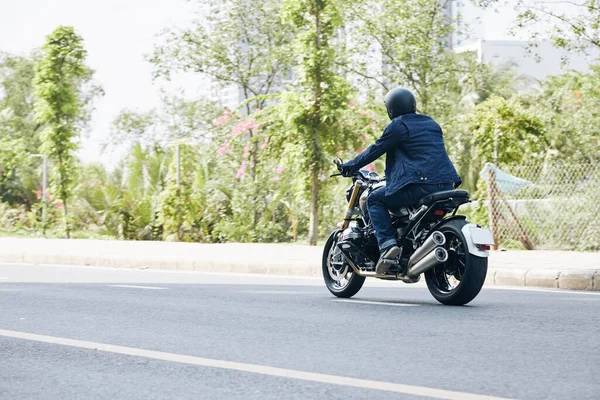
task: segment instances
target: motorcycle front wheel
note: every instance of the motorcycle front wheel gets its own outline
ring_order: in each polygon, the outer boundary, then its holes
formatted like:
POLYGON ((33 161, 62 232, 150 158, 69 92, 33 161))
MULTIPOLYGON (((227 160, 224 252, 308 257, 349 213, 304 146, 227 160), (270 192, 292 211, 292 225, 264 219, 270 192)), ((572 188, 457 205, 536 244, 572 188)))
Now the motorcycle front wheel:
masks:
POLYGON ((334 295, 341 298, 349 298, 355 295, 363 286, 365 278, 356 274, 348 264, 342 260, 341 254, 335 254, 335 246, 339 231, 335 230, 329 237, 324 247, 322 262, 322 272, 325 283, 329 291, 334 295))
POLYGON ((439 264, 425 273, 426 284, 433 297, 441 303, 447 305, 465 305, 474 299, 479 293, 485 281, 488 267, 488 259, 476 256, 468 252, 466 240, 461 229, 468 223, 464 220, 450 220, 437 229, 447 238, 444 246, 448 253, 448 259, 445 263, 439 264))

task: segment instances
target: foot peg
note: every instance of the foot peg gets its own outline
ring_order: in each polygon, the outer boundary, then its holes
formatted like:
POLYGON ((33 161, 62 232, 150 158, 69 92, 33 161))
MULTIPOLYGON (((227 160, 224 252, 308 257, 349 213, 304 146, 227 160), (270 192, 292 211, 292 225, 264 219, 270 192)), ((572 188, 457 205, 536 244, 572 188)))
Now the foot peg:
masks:
POLYGON ((377 264, 376 268, 376 272, 379 276, 385 274, 396 261, 396 257, 402 252, 401 248, 397 246, 393 246, 383 253, 380 258, 377 264))

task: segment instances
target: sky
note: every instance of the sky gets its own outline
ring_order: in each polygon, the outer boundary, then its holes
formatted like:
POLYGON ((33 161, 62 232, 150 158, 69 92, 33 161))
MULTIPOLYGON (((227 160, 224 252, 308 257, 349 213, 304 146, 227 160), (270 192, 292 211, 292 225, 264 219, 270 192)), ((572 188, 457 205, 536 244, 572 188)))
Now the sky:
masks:
POLYGON ((164 28, 174 26, 184 26, 193 20, 192 5, 184 0, 105 0, 101 1, 79 0, 0 0, 0 51, 24 55, 43 44, 46 36, 59 25, 72 25, 83 38, 85 47, 88 52, 87 64, 96 71, 95 79, 104 89, 105 95, 97 101, 89 136, 83 140, 83 147, 79 154, 84 163, 101 161, 110 165, 115 154, 100 154, 100 145, 106 137, 112 120, 123 108, 146 110, 159 104, 159 87, 151 81, 152 67, 143 57, 153 50, 154 37, 164 28))
MULTIPOLYGON (((181 0, 0 0, 0 51, 24 55, 43 44, 46 36, 59 25, 72 25, 83 38, 88 53, 87 64, 96 71, 95 80, 104 88, 105 96, 96 101, 96 109, 93 114, 89 136, 83 140, 83 147, 79 154, 84 163, 99 161, 112 166, 121 154, 100 154, 100 146, 107 137, 111 122, 123 108, 144 111, 159 105, 159 87, 151 79, 152 66, 143 58, 152 51, 156 35, 166 27, 187 26, 194 18, 195 3, 181 0)), ((484 22, 485 38, 489 40, 509 39, 507 28, 515 12, 506 8, 498 13, 488 12, 484 22)), ((179 79, 176 86, 187 88, 201 85, 200 80, 190 76, 184 76, 179 79)))

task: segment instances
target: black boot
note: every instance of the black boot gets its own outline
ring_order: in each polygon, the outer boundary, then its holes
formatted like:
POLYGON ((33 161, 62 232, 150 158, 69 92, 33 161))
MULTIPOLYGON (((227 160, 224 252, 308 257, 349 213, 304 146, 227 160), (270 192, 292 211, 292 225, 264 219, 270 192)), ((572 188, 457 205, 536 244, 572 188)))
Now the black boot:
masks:
POLYGON ((376 266, 376 272, 379 276, 385 274, 393 263, 395 259, 401 252, 401 248, 395 244, 385 248, 381 250, 380 254, 381 254, 378 262, 376 266))

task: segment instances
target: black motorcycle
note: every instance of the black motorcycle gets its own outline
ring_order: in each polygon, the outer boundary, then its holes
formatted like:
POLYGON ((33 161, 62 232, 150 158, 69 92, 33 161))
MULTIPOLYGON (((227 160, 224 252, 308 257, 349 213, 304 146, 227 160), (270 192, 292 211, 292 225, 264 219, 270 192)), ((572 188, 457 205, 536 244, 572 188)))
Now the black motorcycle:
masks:
MULTIPOLYGON (((422 198, 415 206, 402 208, 391 214, 399 245, 402 250, 395 260, 385 260, 391 264, 389 270, 383 275, 376 274, 376 267, 380 254, 367 208, 367 198, 372 191, 385 185, 385 179, 374 172, 361 170, 352 177, 353 185, 345 192, 348 205, 344 220, 330 235, 325 245, 322 262, 322 270, 327 289, 337 297, 350 298, 360 290, 366 278, 371 277, 388 280, 400 280, 406 283, 417 283, 423 273, 429 291, 440 302, 447 305, 465 305, 475 298, 483 286, 487 273, 489 249, 494 244, 490 230, 468 222, 465 216, 457 215, 458 208, 463 204, 470 202, 469 192, 462 190, 439 191, 422 198)), ((343 161, 335 158, 334 163, 339 167, 343 161)))

